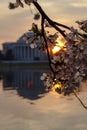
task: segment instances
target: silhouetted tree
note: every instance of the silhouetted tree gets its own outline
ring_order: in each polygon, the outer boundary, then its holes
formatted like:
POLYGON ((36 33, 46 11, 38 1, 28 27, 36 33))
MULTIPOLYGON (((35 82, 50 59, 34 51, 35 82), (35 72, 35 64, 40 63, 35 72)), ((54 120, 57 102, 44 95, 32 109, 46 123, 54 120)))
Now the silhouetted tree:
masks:
POLYGON ((78 25, 79 29, 75 29, 74 27, 69 27, 63 24, 57 22, 51 19, 44 11, 37 0, 23 0, 25 1, 20 0, 16 0, 16 2, 14 3, 10 2, 9 7, 10 9, 14 9, 20 7, 24 8, 24 4, 28 5, 29 7, 32 3, 35 6, 38 11, 35 15, 34 13, 34 20, 41 20, 40 24, 40 28, 38 28, 37 24, 33 23, 32 26, 32 28, 28 31, 31 31, 33 33, 25 34, 25 38, 26 42, 30 45, 31 48, 36 48, 42 51, 45 51, 48 57, 48 60, 51 71, 51 73, 43 73, 42 77, 41 75, 41 80, 43 80, 44 84, 49 88, 47 89, 55 88, 56 91, 61 94, 68 95, 71 93, 74 93, 75 95, 84 107, 87 109, 87 108, 82 102, 77 95, 76 92, 81 85, 80 85, 82 81, 85 74, 84 73, 84 69, 87 68, 87 57, 86 59, 87 51, 87 20, 81 21, 76 21, 76 22, 78 25), (47 26, 49 29, 50 27, 55 29, 56 33, 52 34, 50 32, 46 30, 47 26), (59 40, 60 34, 63 41, 65 41, 63 45, 59 43, 61 42, 59 40), (56 53, 51 53, 52 49, 54 51, 54 50, 58 51, 56 53))
POLYGON ((12 51, 12 49, 8 49, 5 54, 4 57, 5 60, 13 60, 14 59, 14 55, 12 51))
POLYGON ((0 51, 0 61, 4 59, 4 54, 3 56, 2 51, 0 51))

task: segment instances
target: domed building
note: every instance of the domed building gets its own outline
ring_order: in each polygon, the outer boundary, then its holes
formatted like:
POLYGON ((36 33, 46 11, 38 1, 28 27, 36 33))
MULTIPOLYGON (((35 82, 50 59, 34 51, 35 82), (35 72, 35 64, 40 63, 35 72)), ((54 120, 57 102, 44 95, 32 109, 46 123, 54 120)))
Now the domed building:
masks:
POLYGON ((45 53, 38 50, 36 48, 32 49, 30 47, 27 43, 23 40, 24 34, 16 41, 18 42, 4 43, 3 44, 3 51, 5 54, 8 50, 12 50, 12 52, 14 56, 14 61, 27 62, 36 62, 39 61, 37 62, 41 61, 39 62, 44 61, 42 62, 46 61, 45 62, 47 61, 47 57, 45 53))

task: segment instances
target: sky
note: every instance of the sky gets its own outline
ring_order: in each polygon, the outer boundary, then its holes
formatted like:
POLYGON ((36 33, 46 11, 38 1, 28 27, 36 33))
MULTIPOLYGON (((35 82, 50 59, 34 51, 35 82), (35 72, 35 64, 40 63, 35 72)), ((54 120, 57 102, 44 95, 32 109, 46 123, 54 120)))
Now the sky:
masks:
MULTIPOLYGON (((31 28, 32 22, 36 22, 33 19, 33 14, 37 13, 36 12, 36 10, 34 6, 29 7, 26 5, 25 4, 25 8, 20 8, 20 7, 14 10, 10 10, 8 7, 9 2, 13 2, 16 0, 0 0, 0 48, 2 48, 2 44, 5 42, 15 42, 22 34, 26 32, 31 28), (32 9, 32 14, 31 12, 32 9)), ((86 20, 87 18, 87 0, 38 0, 38 1, 42 7, 48 15, 51 18, 56 21, 60 23, 65 24, 71 27, 72 26, 76 26, 75 21, 80 20, 86 20)), ((39 24, 39 21, 36 21, 37 24, 39 24)))

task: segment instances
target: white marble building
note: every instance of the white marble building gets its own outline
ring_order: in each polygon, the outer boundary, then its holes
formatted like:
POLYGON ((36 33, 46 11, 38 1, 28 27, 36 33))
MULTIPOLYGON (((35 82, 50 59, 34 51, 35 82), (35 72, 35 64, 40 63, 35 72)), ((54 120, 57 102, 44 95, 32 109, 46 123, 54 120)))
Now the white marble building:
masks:
POLYGON ((3 50, 4 54, 7 50, 11 49, 13 53, 14 57, 14 60, 17 61, 34 62, 32 61, 47 61, 47 57, 45 53, 43 53, 38 50, 34 48, 35 49, 31 49, 27 43, 23 40, 23 37, 24 35, 20 37, 17 41, 18 42, 13 43, 15 42, 7 43, 3 43, 3 50))

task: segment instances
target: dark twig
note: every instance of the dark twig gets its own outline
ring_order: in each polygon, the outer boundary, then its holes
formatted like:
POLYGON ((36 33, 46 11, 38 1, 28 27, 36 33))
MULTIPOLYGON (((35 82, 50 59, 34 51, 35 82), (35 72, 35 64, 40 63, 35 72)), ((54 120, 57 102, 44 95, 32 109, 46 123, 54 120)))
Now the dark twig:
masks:
POLYGON ((76 93, 74 90, 73 92, 75 96, 79 101, 84 108, 87 109, 87 107, 82 101, 76 93))
POLYGON ((44 39, 45 43, 45 46, 47 51, 47 55, 49 63, 50 68, 53 73, 53 80, 55 77, 55 72, 51 65, 51 60, 49 52, 49 48, 47 42, 45 35, 44 26, 44 20, 46 20, 42 17, 41 25, 42 31, 42 35, 44 39))

